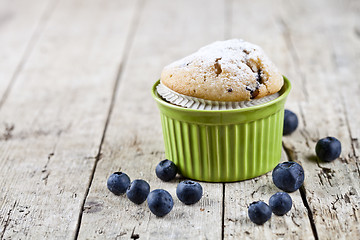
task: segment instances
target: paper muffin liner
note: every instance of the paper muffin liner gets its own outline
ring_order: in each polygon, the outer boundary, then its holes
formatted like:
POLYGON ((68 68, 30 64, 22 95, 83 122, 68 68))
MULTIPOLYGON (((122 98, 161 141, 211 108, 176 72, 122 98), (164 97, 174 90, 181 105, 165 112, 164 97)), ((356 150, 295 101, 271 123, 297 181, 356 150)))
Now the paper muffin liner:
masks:
POLYGON ((207 100, 180 94, 170 89, 164 85, 160 83, 156 88, 159 95, 169 102, 178 106, 192 109, 203 110, 221 110, 238 109, 245 108, 258 105, 263 104, 270 101, 275 99, 281 95, 277 93, 258 99, 255 99, 247 101, 229 102, 221 101, 217 101, 207 100))

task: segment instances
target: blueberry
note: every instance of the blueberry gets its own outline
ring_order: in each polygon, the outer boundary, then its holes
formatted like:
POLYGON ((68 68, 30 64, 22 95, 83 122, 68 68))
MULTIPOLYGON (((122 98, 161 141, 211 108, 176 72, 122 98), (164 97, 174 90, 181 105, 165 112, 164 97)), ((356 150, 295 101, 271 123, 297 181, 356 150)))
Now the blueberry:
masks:
POLYGON ((186 180, 179 183, 176 190, 176 193, 179 200, 187 205, 189 205, 193 204, 197 202, 201 199, 203 191, 202 186, 197 182, 195 182, 190 180, 186 180))
POLYGON ((277 215, 281 216, 287 213, 291 209, 292 205, 292 200, 289 194, 285 192, 278 192, 276 193, 270 197, 269 201, 269 205, 272 210, 273 213, 277 215))
POLYGON ((166 215, 167 214, 172 210, 173 206, 173 199, 169 192, 165 190, 161 189, 155 189, 148 195, 147 200, 148 206, 151 212, 157 216, 161 217, 166 215))
POLYGON ((177 168, 175 164, 171 161, 167 159, 166 159, 162 161, 156 166, 156 170, 155 170, 157 177, 164 181, 169 181, 175 178, 175 177, 177 173, 177 168))
POLYGON ((107 186, 110 191, 116 195, 120 195, 126 192, 127 189, 130 184, 130 179, 127 174, 120 172, 116 172, 112 174, 111 174, 107 181, 107 186))
POLYGON ((327 137, 322 139, 321 139, 317 142, 315 150, 316 150, 316 154, 320 160, 327 162, 330 162, 334 160, 340 156, 341 150, 341 144, 339 140, 333 137, 327 137))
POLYGON ((131 201, 137 204, 139 204, 143 203, 146 199, 150 191, 150 185, 145 181, 141 179, 136 179, 138 180, 134 180, 129 186, 126 192, 127 196, 129 199, 131 201))
POLYGON ((272 212, 271 208, 264 202, 262 201, 256 201, 252 203, 251 203, 249 207, 248 208, 248 215, 251 221, 259 225, 261 225, 263 224, 271 218, 272 212))
POLYGON ((291 111, 286 109, 284 115, 284 122, 283 135, 288 135, 295 131, 298 125, 298 119, 296 114, 291 111))
POLYGON ((275 185, 280 189, 287 192, 291 192, 295 191, 301 187, 304 181, 304 170, 303 170, 302 166, 295 162, 282 162, 284 163, 279 163, 274 169, 272 173, 272 178, 275 185))

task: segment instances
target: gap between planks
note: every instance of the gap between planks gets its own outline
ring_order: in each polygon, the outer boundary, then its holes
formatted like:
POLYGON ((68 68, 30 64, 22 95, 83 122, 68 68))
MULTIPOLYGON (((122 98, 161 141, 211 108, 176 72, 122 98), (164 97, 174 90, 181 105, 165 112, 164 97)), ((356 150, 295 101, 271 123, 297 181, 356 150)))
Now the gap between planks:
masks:
MULTIPOLYGON (((224 38, 226 39, 230 39, 231 37, 231 31, 232 13, 232 9, 233 1, 231 0, 224 0, 224 8, 225 12, 224 17, 224 38)), ((222 222, 221 227, 222 225, 221 234, 221 239, 224 240, 225 236, 225 203, 226 195, 225 197, 226 191, 226 183, 222 183, 222 218, 222 222)))
MULTIPOLYGON (((286 45, 286 47, 291 54, 290 55, 294 62, 301 66, 300 61, 293 43, 291 36, 290 30, 285 21, 281 16, 278 22, 281 26, 282 30, 282 35, 285 41, 286 45)), ((312 212, 306 197, 306 190, 304 185, 302 185, 299 190, 302 201, 305 208, 306 208, 308 217, 311 227, 315 240, 319 239, 315 222, 312 212)), ((293 150, 289 148, 286 147, 284 143, 283 144, 283 148, 287 156, 289 162, 290 161, 294 161, 294 157, 292 152, 293 150)), ((302 69, 301 68, 297 68, 298 70, 298 74, 302 77, 300 77, 304 85, 302 86, 306 86, 306 80, 305 75, 302 69)), ((303 87, 302 90, 305 96, 305 99, 308 99, 308 95, 307 88, 303 87)), ((305 117, 301 116, 304 126, 306 126, 305 117)), ((300 109, 301 109, 300 103, 299 105, 300 109)))
POLYGON ((144 0, 138 0, 137 5, 132 18, 130 30, 125 43, 124 49, 125 49, 119 65, 116 77, 114 83, 113 90, 106 120, 104 128, 97 155, 96 155, 94 164, 87 189, 79 212, 78 221, 77 225, 74 239, 77 239, 80 231, 82 218, 83 213, 85 204, 93 181, 96 169, 98 163, 101 158, 101 152, 107 130, 114 106, 115 100, 122 75, 125 66, 127 62, 129 53, 132 46, 139 23, 139 18, 140 20, 142 10, 144 6, 144 0))
MULTIPOLYGON (((310 207, 306 197, 306 191, 304 185, 302 185, 299 190, 303 204, 307 211, 309 220, 312 230, 315 240, 317 240, 319 239, 315 222, 313 216, 313 214, 310 207)), ((289 148, 286 147, 284 143, 282 145, 288 159, 288 161, 294 161, 293 153, 292 152, 293 150, 289 148)))
POLYGON ((225 191, 226 183, 222 183, 222 221, 221 238, 223 240, 224 238, 225 222, 225 191))
POLYGON ((20 60, 18 65, 17 65, 13 74, 1 98, 0 99, 0 109, 1 109, 7 98, 17 78, 25 65, 31 54, 42 33, 50 19, 59 1, 60 0, 54 0, 49 2, 44 11, 30 39, 20 60))

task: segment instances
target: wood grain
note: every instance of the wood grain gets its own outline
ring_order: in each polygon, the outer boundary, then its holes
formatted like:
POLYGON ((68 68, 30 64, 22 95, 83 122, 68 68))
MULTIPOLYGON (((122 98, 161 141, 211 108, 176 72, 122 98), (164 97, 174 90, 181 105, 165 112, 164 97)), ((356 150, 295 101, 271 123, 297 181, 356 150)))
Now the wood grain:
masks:
POLYGON ((113 111, 106 134, 102 151, 102 157, 97 166, 93 182, 85 206, 92 208, 98 205, 103 206, 98 211, 89 211, 85 208, 79 235, 79 239, 137 238, 156 239, 221 239, 222 229, 222 204, 223 184, 203 183, 204 197, 197 203, 191 206, 186 206, 178 200, 175 193, 177 184, 181 179, 166 183, 157 178, 154 171, 156 164, 164 158, 164 150, 159 113, 150 93, 151 87, 159 77, 162 67, 172 61, 194 51, 203 45, 223 37, 224 21, 224 4, 220 1, 214 1, 210 4, 206 1, 198 1, 194 2, 186 1, 149 1, 144 4, 139 24, 124 72, 122 76, 113 111), (119 170, 126 172, 132 180, 140 178, 149 182, 151 190, 162 188, 170 192, 174 200, 174 208, 169 214, 162 218, 157 217, 150 212, 146 203, 135 205, 124 196, 116 196, 109 192, 106 186, 106 180, 111 173, 119 170), (207 5, 206 12, 198 11, 207 5), (159 6, 167 11, 158 11, 159 6))
MULTIPOLYGON (((260 236, 263 239, 313 239, 313 236, 309 220, 308 221, 307 211, 303 204, 302 199, 298 191, 290 193, 293 203, 292 209, 285 216, 277 216, 273 214, 270 220, 263 225, 259 226, 251 222, 248 216, 248 206, 255 201, 263 201, 268 203, 271 196, 277 192, 281 191, 273 184, 271 172, 270 172, 262 176, 250 180, 239 182, 226 184, 225 193, 225 207, 224 230, 224 239, 254 239, 260 236)), ((281 161, 283 162, 288 160, 285 152, 283 152, 281 161)))
POLYGON ((69 1, 60 2, 21 72, 0 112, 1 120, 0 155, 0 184, 1 188, 0 205, 0 227, 1 239, 64 239, 75 238, 79 215, 92 173, 107 117, 116 76, 125 45, 125 40, 130 27, 129 23, 133 14, 135 2, 85 0, 69 1))
POLYGON ((3 103, 13 83, 26 62, 43 29, 47 22, 49 17, 53 11, 55 1, 36 0, 34 1, 8 0, 0 1, 0 85, 0 108, 3 103))
POLYGON ((303 80, 303 90, 307 90, 307 97, 304 102, 298 99, 292 103, 292 108, 297 112, 301 123, 297 132, 284 139, 285 146, 290 153, 292 159, 300 161, 306 170, 305 192, 307 201, 312 213, 318 239, 356 239, 360 238, 359 217, 360 211, 359 207, 360 199, 358 191, 360 188, 358 158, 354 149, 354 139, 359 138, 353 128, 356 123, 349 114, 359 115, 359 106, 349 109, 343 103, 355 101, 360 98, 354 95, 348 94, 359 88, 359 81, 350 81, 353 77, 342 70, 344 61, 348 61, 347 69, 357 72, 355 60, 346 45, 352 46, 352 51, 359 52, 350 36, 354 34, 352 19, 358 9, 348 4, 341 4, 334 2, 322 12, 317 11, 325 2, 317 2, 303 1, 288 6, 284 12, 284 20, 287 33, 292 44, 290 49, 297 58, 294 62, 300 64, 304 73, 303 80), (342 153, 340 158, 330 163, 323 163, 315 157, 315 145, 318 140, 327 136, 334 136, 342 142, 342 153), (338 57, 339 52, 343 54, 347 52, 345 60, 338 57), (306 18, 298 17, 300 12, 306 15, 306 18))

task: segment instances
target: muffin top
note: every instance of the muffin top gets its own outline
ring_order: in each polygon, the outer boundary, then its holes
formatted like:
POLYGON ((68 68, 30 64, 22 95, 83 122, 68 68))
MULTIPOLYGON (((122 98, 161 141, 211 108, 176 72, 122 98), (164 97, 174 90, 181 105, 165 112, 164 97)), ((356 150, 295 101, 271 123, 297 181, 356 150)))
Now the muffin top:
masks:
POLYGON ((225 41, 218 41, 201 48, 196 52, 186 57, 172 63, 164 68, 161 74, 161 83, 170 89, 176 92, 184 95, 208 100, 219 101, 244 101, 252 99, 256 99, 273 94, 279 91, 283 84, 283 78, 279 71, 259 46, 246 42, 240 39, 233 39, 225 41))

